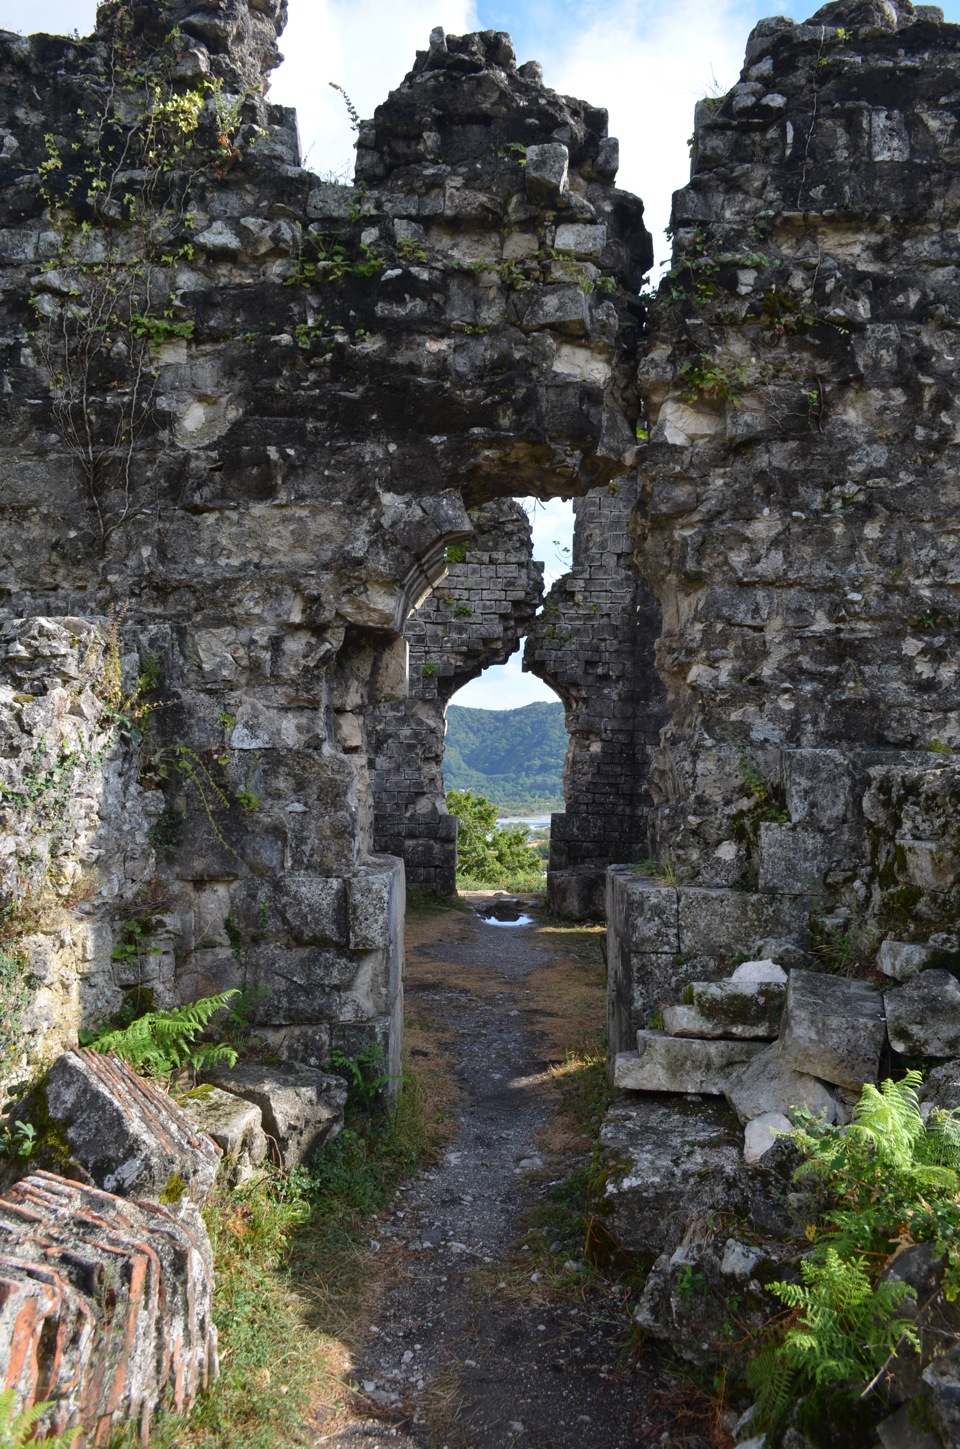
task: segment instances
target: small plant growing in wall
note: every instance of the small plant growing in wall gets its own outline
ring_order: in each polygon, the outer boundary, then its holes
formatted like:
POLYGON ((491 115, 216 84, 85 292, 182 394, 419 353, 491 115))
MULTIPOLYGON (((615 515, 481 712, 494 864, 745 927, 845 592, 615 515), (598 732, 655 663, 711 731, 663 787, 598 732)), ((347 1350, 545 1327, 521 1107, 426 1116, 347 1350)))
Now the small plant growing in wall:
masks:
POLYGON ((684 395, 690 402, 705 398, 711 401, 728 403, 736 409, 741 406, 741 391, 747 380, 747 365, 740 365, 730 368, 725 368, 715 361, 709 354, 703 353, 698 362, 687 363, 682 366, 680 372, 684 395))
POLYGON ((233 1066, 238 1058, 234 1047, 222 1042, 198 1042, 198 1038, 216 1014, 226 1009, 238 993, 235 988, 168 1011, 146 1011, 126 1026, 83 1035, 83 1044, 98 1052, 114 1054, 148 1076, 166 1077, 182 1069, 197 1071, 219 1065, 233 1066))

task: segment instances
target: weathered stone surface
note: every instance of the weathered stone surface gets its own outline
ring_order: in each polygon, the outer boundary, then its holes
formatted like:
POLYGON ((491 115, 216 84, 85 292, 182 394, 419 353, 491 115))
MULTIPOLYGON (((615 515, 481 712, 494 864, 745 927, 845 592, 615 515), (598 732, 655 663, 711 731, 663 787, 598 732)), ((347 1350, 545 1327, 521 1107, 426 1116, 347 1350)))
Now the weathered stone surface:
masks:
POLYGON ((784 1226, 784 1216, 775 1199, 784 1192, 784 1181, 745 1166, 742 1154, 742 1130, 728 1106, 716 1101, 695 1101, 671 1095, 619 1096, 608 1111, 600 1135, 605 1165, 610 1169, 604 1194, 605 1220, 617 1240, 629 1251, 650 1257, 675 1248, 690 1218, 704 1219, 712 1210, 747 1214, 764 1231, 775 1223, 777 1232, 784 1226))
POLYGON ((777 1137, 791 1131, 792 1125, 787 1117, 778 1111, 764 1113, 746 1123, 744 1138, 744 1160, 751 1165, 757 1163, 775 1146, 777 1137))
POLYGON ((342 1128, 347 1086, 342 1078, 307 1067, 280 1068, 252 1065, 241 1065, 208 1073, 209 1079, 218 1087, 256 1105, 261 1111, 264 1132, 274 1141, 283 1166, 287 1168, 298 1165, 327 1140, 333 1140, 342 1128))
POLYGON ((773 1044, 758 1054, 734 1074, 727 1086, 725 1096, 743 1124, 764 1114, 773 1113, 785 1114, 793 1107, 804 1106, 830 1124, 836 1120, 836 1101, 830 1089, 813 1076, 795 1071, 781 1057, 777 1045, 773 1044))
POLYGON ((920 1094, 921 1101, 943 1110, 948 1111, 960 1106, 960 1060, 953 1060, 942 1064, 927 1073, 920 1094))
POLYGON ((904 985, 884 992, 883 997, 889 1041, 894 1049, 909 1056, 960 1057, 960 981, 947 971, 928 969, 920 972, 904 985))
POLYGON ((220 1154, 212 1141, 197 1129, 190 1117, 164 1092, 117 1058, 78 1048, 59 1057, 51 1068, 43 1089, 47 1116, 66 1140, 71 1156, 96 1185, 117 1196, 177 1204, 183 1196, 198 1204, 204 1201, 216 1176, 220 1154))
POLYGON ((733 971, 730 981, 738 983, 745 982, 768 982, 779 983, 785 987, 788 979, 787 972, 774 960, 768 958, 761 960, 744 962, 733 971))
POLYGON ((555 207, 561 204, 568 184, 569 164, 569 153, 567 147, 560 143, 549 143, 526 147, 524 175, 527 194, 531 200, 540 205, 555 207))
POLYGON ((902 1404, 896 1412, 883 1420, 877 1427, 877 1434, 884 1449, 942 1449, 940 1440, 931 1434, 916 1428, 911 1421, 911 1404, 902 1404))
POLYGON ((207 1084, 189 1094, 183 1103, 183 1109, 199 1129, 219 1146, 223 1155, 220 1171, 231 1185, 238 1185, 248 1180, 268 1156, 268 1139, 263 1130, 261 1109, 253 1102, 207 1084))
POLYGON ((642 1030, 637 1033, 638 1052, 618 1053, 614 1060, 614 1084, 618 1089, 631 1091, 724 1094, 734 1071, 763 1049, 761 1044, 753 1041, 705 1040, 672 1037, 660 1031, 642 1030))
POLYGON ((786 975, 780 971, 781 980, 769 979, 734 978, 714 983, 694 982, 687 990, 687 995, 693 995, 691 1004, 663 1007, 664 1026, 667 1032, 676 1036, 774 1039, 777 1035, 786 995, 786 975))
POLYGON ((887 938, 881 945, 878 953, 877 962, 878 969, 886 975, 898 981, 908 981, 927 966, 934 951, 929 945, 896 941, 887 938))
POLYGON ((779 1052, 782 1061, 793 1069, 857 1091, 863 1083, 876 1081, 881 1050, 886 1037, 882 995, 865 983, 830 975, 794 970, 790 974, 779 1052))
POLYGON ((950 1445, 957 1443, 960 1438, 960 1346, 954 1345, 930 1364, 924 1371, 923 1379, 934 1420, 943 1441, 950 1445))
POLYGON ((157 1206, 127 1200, 41 1171, 23 1180, 0 1199, 0 1374, 24 1404, 54 1398, 56 1405, 44 1422, 57 1431, 80 1425, 89 1435, 88 1443, 104 1444, 113 1428, 139 1422, 145 1443, 152 1420, 159 1408, 182 1414, 217 1375, 216 1332, 211 1317, 212 1279, 205 1266, 205 1250, 187 1228, 157 1206))
MULTIPOLYGON (((780 1264, 767 1247, 750 1246, 714 1235, 701 1218, 692 1219, 677 1247, 660 1255, 651 1268, 633 1316, 644 1335, 668 1342, 683 1359, 702 1364, 715 1359, 719 1346, 730 1338, 724 1327, 730 1322, 730 1300, 737 1300, 737 1321, 758 1329, 776 1309, 777 1299, 765 1290, 764 1283, 778 1276, 780 1264)), ((734 1351, 732 1361, 739 1366, 744 1347, 734 1351)))

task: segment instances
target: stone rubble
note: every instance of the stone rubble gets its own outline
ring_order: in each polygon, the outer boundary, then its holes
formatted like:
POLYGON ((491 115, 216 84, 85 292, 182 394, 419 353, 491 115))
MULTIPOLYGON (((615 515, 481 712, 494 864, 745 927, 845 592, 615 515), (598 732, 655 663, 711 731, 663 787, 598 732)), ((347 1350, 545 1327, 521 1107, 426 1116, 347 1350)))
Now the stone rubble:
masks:
POLYGON ((335 1140, 342 1129, 348 1084, 341 1077, 306 1067, 280 1067, 242 1064, 232 1067, 219 1067, 207 1073, 206 1078, 224 1093, 229 1093, 260 1108, 263 1131, 272 1146, 276 1165, 288 1169, 299 1165, 326 1142, 335 1140))

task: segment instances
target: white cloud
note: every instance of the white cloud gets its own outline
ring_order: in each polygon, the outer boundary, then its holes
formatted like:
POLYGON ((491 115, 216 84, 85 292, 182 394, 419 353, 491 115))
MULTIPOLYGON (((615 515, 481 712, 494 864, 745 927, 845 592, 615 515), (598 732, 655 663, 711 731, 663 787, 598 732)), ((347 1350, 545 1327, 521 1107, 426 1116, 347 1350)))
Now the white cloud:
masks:
POLYGON ((748 0, 683 0, 675 5, 664 0, 638 5, 635 0, 615 0, 591 23, 582 28, 555 30, 553 46, 538 56, 544 67, 545 82, 554 89, 608 107, 611 133, 621 142, 621 167, 616 184, 644 198, 647 225, 653 236, 656 263, 670 253, 662 231, 668 222, 672 192, 686 184, 689 176, 688 137, 692 134, 694 105, 702 96, 733 85, 741 67, 746 39, 757 15, 771 8, 748 0))
POLYGON ((24 0, 0 0, 0 29, 30 33, 71 34, 76 30, 81 36, 92 33, 95 25, 96 0, 32 0, 28 6, 24 0))
POLYGON ((362 118, 371 118, 377 105, 400 83, 413 64, 417 49, 425 49, 434 25, 458 34, 477 27, 474 0, 308 0, 290 0, 290 17, 280 44, 286 61, 274 75, 270 99, 297 108, 306 164, 317 173, 352 177, 354 136, 342 97, 330 88, 330 81, 341 85, 362 118))

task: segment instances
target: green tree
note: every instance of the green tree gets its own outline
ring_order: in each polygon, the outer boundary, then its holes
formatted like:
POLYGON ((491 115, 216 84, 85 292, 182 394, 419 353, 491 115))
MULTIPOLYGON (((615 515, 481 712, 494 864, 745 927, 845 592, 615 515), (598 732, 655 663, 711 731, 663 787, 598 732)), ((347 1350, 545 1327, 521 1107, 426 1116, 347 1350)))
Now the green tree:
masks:
POLYGON ((497 805, 471 791, 449 790, 446 797, 449 810, 459 820, 458 843, 458 882, 503 887, 514 889, 536 887, 542 881, 542 862, 536 850, 526 844, 526 831, 523 827, 497 828, 497 805))

